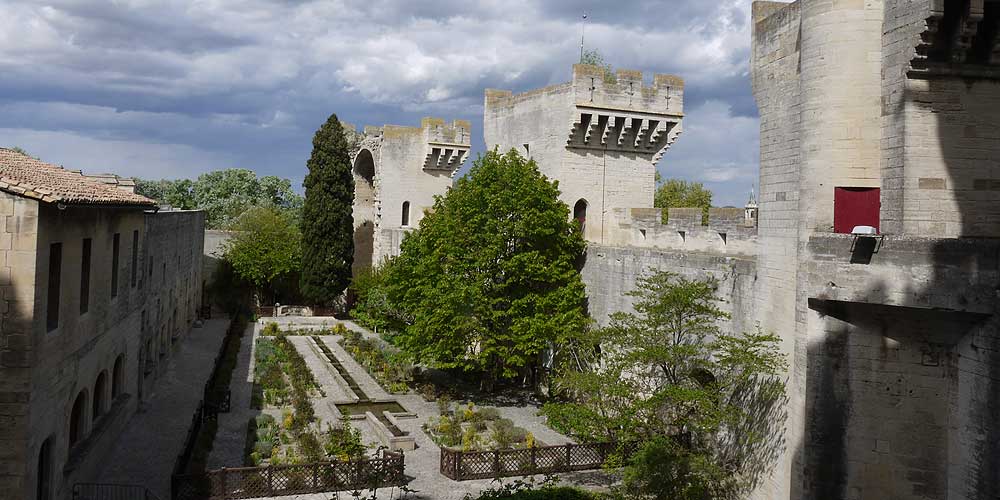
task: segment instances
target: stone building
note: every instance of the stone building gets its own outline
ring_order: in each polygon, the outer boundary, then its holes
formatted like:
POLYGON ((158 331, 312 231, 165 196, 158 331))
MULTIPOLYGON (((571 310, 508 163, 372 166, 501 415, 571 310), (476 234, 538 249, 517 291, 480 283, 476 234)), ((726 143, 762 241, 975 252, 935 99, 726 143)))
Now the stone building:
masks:
POLYGON ((467 158, 470 150, 470 123, 460 119, 448 125, 443 119, 423 118, 420 127, 389 125, 364 128, 364 135, 352 159, 355 184, 355 199, 353 209, 355 232, 355 247, 354 270, 370 267, 388 256, 396 255, 404 233, 418 225, 425 212, 433 206, 434 196, 444 194, 451 185, 454 174, 467 158))
POLYGON ((791 356, 788 453, 762 498, 993 499, 1000 494, 1000 396, 998 384, 997 290, 1000 285, 1000 188, 997 159, 1000 155, 999 3, 981 0, 800 0, 793 3, 757 2, 753 3, 752 80, 761 118, 761 155, 756 312, 762 327, 780 333, 791 356))
POLYGON ((73 484, 92 478, 128 420, 147 395, 174 342, 192 326, 202 296, 201 258, 205 220, 201 212, 156 212, 155 202, 131 192, 130 186, 107 179, 93 179, 6 149, 0 151, 0 382, 0 497, 43 500, 68 498, 73 484))
POLYGON ((680 133, 683 114, 683 79, 670 75, 653 75, 652 87, 644 85, 642 72, 621 69, 614 75, 605 75, 605 69, 590 65, 578 64, 574 66, 570 82, 514 95, 509 91, 488 89, 485 93, 484 136, 488 148, 498 147, 502 151, 516 149, 524 156, 535 160, 544 175, 558 181, 562 200, 572 209, 574 217, 583 222, 585 239, 600 244, 616 243, 614 228, 619 210, 653 207, 655 165, 680 133))

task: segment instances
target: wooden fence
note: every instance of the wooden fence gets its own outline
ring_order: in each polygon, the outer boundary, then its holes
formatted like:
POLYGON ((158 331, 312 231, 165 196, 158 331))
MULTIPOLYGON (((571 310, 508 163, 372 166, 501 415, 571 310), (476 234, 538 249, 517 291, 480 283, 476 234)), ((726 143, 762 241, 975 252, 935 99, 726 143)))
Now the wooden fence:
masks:
POLYGON ((608 457, 619 449, 619 445, 614 443, 590 443, 489 451, 463 451, 440 448, 440 471, 442 475, 457 481, 479 479, 485 479, 587 470, 600 468, 608 457))
POLYGON ((361 490, 379 487, 399 486, 405 483, 403 454, 383 451, 381 457, 347 462, 318 462, 309 464, 232 468, 209 471, 204 474, 174 476, 172 486, 175 500, 218 500, 243 499, 352 490, 361 490))

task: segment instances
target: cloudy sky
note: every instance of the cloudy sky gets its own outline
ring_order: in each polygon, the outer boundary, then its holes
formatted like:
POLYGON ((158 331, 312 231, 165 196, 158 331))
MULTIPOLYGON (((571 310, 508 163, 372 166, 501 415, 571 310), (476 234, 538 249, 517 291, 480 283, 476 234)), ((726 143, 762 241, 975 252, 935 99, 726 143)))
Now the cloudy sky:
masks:
POLYGON ((586 46, 599 50, 614 67, 678 75, 686 78, 685 132, 658 166, 663 176, 702 181, 716 193, 716 205, 742 205, 758 171, 758 121, 748 79, 750 0, 567 1, 545 0, 2 0, 0 8, 0 146, 20 146, 44 160, 74 168, 150 178, 192 177, 209 170, 238 167, 290 178, 300 186, 314 131, 331 112, 356 125, 417 125, 422 116, 469 119, 473 125, 473 155, 482 149, 482 90, 488 87, 523 91, 569 80, 579 52, 581 14, 587 12, 586 46))

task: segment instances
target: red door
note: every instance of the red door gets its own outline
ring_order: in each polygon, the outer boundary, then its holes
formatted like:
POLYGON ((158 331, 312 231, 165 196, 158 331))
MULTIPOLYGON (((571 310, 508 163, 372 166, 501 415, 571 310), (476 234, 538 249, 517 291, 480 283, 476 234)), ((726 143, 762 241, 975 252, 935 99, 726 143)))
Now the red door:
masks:
POLYGON ((835 187, 834 200, 834 233, 850 233, 854 227, 864 225, 879 228, 880 194, 880 188, 835 187))

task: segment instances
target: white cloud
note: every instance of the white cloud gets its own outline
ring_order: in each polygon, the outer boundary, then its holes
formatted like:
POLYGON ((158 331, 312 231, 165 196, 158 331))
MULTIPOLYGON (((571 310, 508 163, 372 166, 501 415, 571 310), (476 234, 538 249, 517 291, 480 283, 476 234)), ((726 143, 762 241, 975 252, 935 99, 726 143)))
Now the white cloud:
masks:
MULTIPOLYGON (((258 162, 242 166, 299 178, 313 131, 331 111, 358 125, 392 123, 413 124, 421 114, 472 120, 475 147, 481 143, 482 90, 488 86, 519 91, 568 80, 579 49, 580 13, 588 11, 587 48, 598 48, 615 67, 682 75, 686 79, 689 105, 684 134, 663 161, 663 173, 716 183, 745 181, 756 169, 756 119, 735 116, 734 108, 746 112, 750 1, 638 0, 613 5, 598 1, 560 2, 545 0, 324 0, 302 1, 234 0, 48 0, 44 6, 30 0, 8 0, 0 4, 0 74, 0 125, 9 134, 36 142, 24 146, 58 155, 70 148, 57 141, 69 140, 76 152, 91 153, 82 143, 115 144, 105 155, 134 155, 143 148, 170 172, 209 170, 235 160, 258 162), (199 166, 169 165, 169 161, 194 162, 199 166)), ((117 165, 131 165, 131 161, 108 160, 117 165)), ((16 143, 9 137, 0 137, 0 143, 16 143)))

